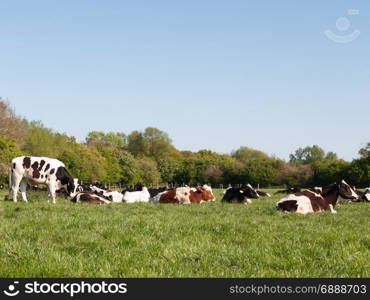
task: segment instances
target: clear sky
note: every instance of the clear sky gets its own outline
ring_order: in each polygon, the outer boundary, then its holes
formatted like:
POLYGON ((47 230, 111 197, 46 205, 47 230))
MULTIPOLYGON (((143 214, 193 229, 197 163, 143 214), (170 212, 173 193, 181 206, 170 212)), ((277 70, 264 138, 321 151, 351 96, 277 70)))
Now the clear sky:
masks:
POLYGON ((129 132, 153 126, 167 132, 178 149, 185 150, 209 149, 227 154, 242 145, 258 149, 285 159, 299 147, 316 144, 328 151, 334 151, 342 158, 349 160, 357 156, 357 151, 370 140, 370 4, 369 0, 335 1, 242 0, 130 1, 37 1, 0 0, 0 96, 10 102, 18 114, 32 120, 42 120, 45 125, 61 132, 76 136, 80 141, 92 130, 129 132), (323 33, 328 29, 346 43, 335 42, 323 33))

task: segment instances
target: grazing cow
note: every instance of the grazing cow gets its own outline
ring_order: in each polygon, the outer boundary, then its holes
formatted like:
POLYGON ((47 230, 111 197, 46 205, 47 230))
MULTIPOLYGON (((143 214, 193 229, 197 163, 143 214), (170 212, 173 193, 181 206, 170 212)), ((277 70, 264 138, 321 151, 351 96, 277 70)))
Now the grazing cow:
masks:
POLYGON ((363 201, 370 202, 370 187, 369 187, 367 188, 366 188, 362 194, 360 199, 363 201))
POLYGON ((259 195, 255 189, 249 184, 246 185, 240 188, 236 188, 230 187, 229 188, 225 190, 222 202, 236 203, 240 203, 249 204, 253 202, 248 198, 259 198, 259 195))
POLYGON ((150 195, 147 187, 143 187, 141 191, 125 192, 123 195, 122 201, 126 203, 148 202, 149 202, 150 198, 150 195))
POLYGON ((199 204, 208 201, 215 201, 216 199, 213 194, 211 187, 207 185, 203 185, 195 188, 185 187, 180 187, 173 189, 160 193, 150 200, 155 203, 163 203, 184 204, 199 204))
POLYGON ((271 195, 269 193, 258 190, 256 190, 257 193, 259 197, 271 197, 271 195))
POLYGON ((284 190, 279 190, 274 193, 275 194, 291 194, 301 192, 301 189, 296 187, 291 187, 293 188, 289 188, 284 190))
POLYGON ((321 211, 329 211, 333 213, 337 213, 334 209, 337 203, 340 198, 353 200, 357 200, 358 196, 348 184, 343 180, 338 184, 333 184, 323 188, 322 189, 321 193, 317 193, 311 190, 307 190, 293 194, 291 194, 287 197, 282 199, 277 203, 276 208, 279 210, 286 212, 295 212, 303 214, 311 213, 321 211))
POLYGON ((78 181, 72 177, 66 169, 64 163, 56 159, 44 157, 37 157, 22 156, 13 159, 11 163, 11 171, 9 175, 9 182, 10 190, 12 193, 14 203, 17 201, 17 196, 19 189, 21 193, 23 201, 28 201, 26 194, 27 185, 44 184, 48 185, 49 195, 56 204, 55 196, 56 198, 56 190, 65 189, 70 197, 74 197, 78 183, 78 181))
POLYGON ((78 203, 76 202, 80 202, 92 204, 108 204, 112 203, 111 201, 103 197, 91 192, 83 191, 85 192, 79 192, 72 198, 71 202, 78 203))

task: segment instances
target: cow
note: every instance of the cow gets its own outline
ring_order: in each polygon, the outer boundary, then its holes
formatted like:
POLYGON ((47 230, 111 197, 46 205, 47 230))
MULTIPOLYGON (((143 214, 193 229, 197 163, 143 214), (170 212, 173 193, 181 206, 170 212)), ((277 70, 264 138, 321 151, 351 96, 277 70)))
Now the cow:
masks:
POLYGON ((10 192, 13 197, 13 201, 17 203, 17 196, 19 189, 21 193, 23 201, 28 202, 26 194, 27 185, 44 184, 48 185, 49 195, 47 196, 51 197, 54 204, 56 203, 56 190, 65 189, 70 197, 74 197, 75 195, 78 184, 78 180, 73 178, 66 169, 64 163, 56 159, 44 157, 21 156, 13 159, 11 163, 11 170, 9 176, 9 182, 10 192))
POLYGON ((108 191, 98 187, 94 185, 93 185, 89 187, 90 191, 96 194, 97 195, 110 200, 111 201, 117 203, 123 202, 123 194, 117 191, 108 191))
POLYGON ((271 195, 269 193, 258 190, 256 190, 257 193, 259 197, 271 197, 271 195))
POLYGON ((347 183, 343 180, 338 184, 335 183, 321 189, 321 193, 317 193, 311 190, 306 190, 302 192, 291 194, 277 202, 276 207, 279 210, 286 212, 294 212, 302 214, 305 214, 322 211, 329 211, 332 213, 336 213, 335 209, 334 209, 339 199, 348 199, 352 201, 357 201, 359 197, 347 183))
POLYGON ((365 189, 360 198, 363 201, 370 202, 370 187, 369 187, 365 189))
POLYGON ((199 186, 195 188, 185 187, 180 187, 173 189, 160 193, 151 199, 151 202, 155 203, 159 203, 166 204, 164 203, 181 204, 198 204, 209 201, 213 203, 216 199, 212 192, 212 188, 207 185, 202 185, 204 186, 199 186))
POLYGON ((131 192, 138 191, 142 191, 144 186, 143 185, 141 182, 139 182, 135 184, 132 188, 130 187, 126 187, 122 192, 122 194, 125 194, 125 192, 131 192))
POLYGON ((0 184, 0 190, 3 190, 4 189, 4 185, 2 184, 0 184))
POLYGON ((249 204, 253 202, 248 198, 252 198, 254 199, 259 198, 259 195, 257 191, 249 184, 246 185, 239 188, 230 187, 224 191, 224 195, 221 202, 249 204))
POLYGON ((80 202, 92 204, 109 204, 113 202, 104 197, 98 195, 92 192, 84 191, 83 192, 79 192, 72 198, 71 202, 76 203, 80 202))
POLYGON ((145 203, 149 202, 150 198, 150 194, 147 187, 143 187, 141 191, 137 191, 129 192, 128 191, 123 194, 122 202, 128 203, 147 202, 145 203))
POLYGON ((150 194, 150 198, 154 198, 157 195, 166 191, 167 189, 167 187, 161 187, 157 188, 149 188, 148 190, 150 194))
POLYGON ((275 194, 291 194, 301 192, 301 189, 297 187, 293 187, 283 190, 279 190, 274 193, 275 194))

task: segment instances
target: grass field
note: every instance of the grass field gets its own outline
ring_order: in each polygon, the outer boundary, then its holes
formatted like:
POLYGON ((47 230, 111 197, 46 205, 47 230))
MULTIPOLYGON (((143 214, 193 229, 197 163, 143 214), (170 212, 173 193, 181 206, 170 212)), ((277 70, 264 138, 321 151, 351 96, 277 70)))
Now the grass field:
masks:
MULTIPOLYGON (((228 204, 223 206, 220 202, 195 205, 115 204, 102 206, 75 204, 60 198, 55 206, 46 202, 46 193, 30 195, 30 203, 16 203, 4 201, 4 191, 0 196, 0 277, 370 277, 370 205, 365 203, 344 205, 337 207, 338 214, 320 213, 304 216, 295 214, 285 214, 275 210, 275 204, 280 196, 255 200, 251 205, 228 204)), ((221 191, 215 191, 217 198, 221 200, 221 191)))

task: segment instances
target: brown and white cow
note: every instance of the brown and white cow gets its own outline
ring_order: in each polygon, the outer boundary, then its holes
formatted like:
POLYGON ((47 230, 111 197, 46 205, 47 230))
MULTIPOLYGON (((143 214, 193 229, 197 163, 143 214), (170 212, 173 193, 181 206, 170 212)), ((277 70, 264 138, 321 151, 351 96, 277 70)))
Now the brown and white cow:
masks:
POLYGON ((328 186, 321 189, 307 190, 293 194, 291 194, 277 202, 276 209, 287 212, 295 212, 299 213, 304 214, 322 211, 329 211, 333 213, 337 213, 334 209, 339 199, 347 199, 353 201, 357 201, 358 196, 348 184, 343 180, 338 184, 333 184, 328 186))
POLYGON ((162 203, 185 204, 198 204, 209 201, 214 201, 216 200, 213 194, 211 187, 207 185, 203 185, 205 186, 200 186, 195 188, 185 187, 181 187, 163 192, 151 199, 151 202, 156 203, 162 203))
POLYGON ((97 195, 96 193, 92 192, 83 191, 78 193, 72 198, 71 202, 77 203, 80 202, 92 204, 109 204, 113 202, 111 201, 105 197, 97 195))

